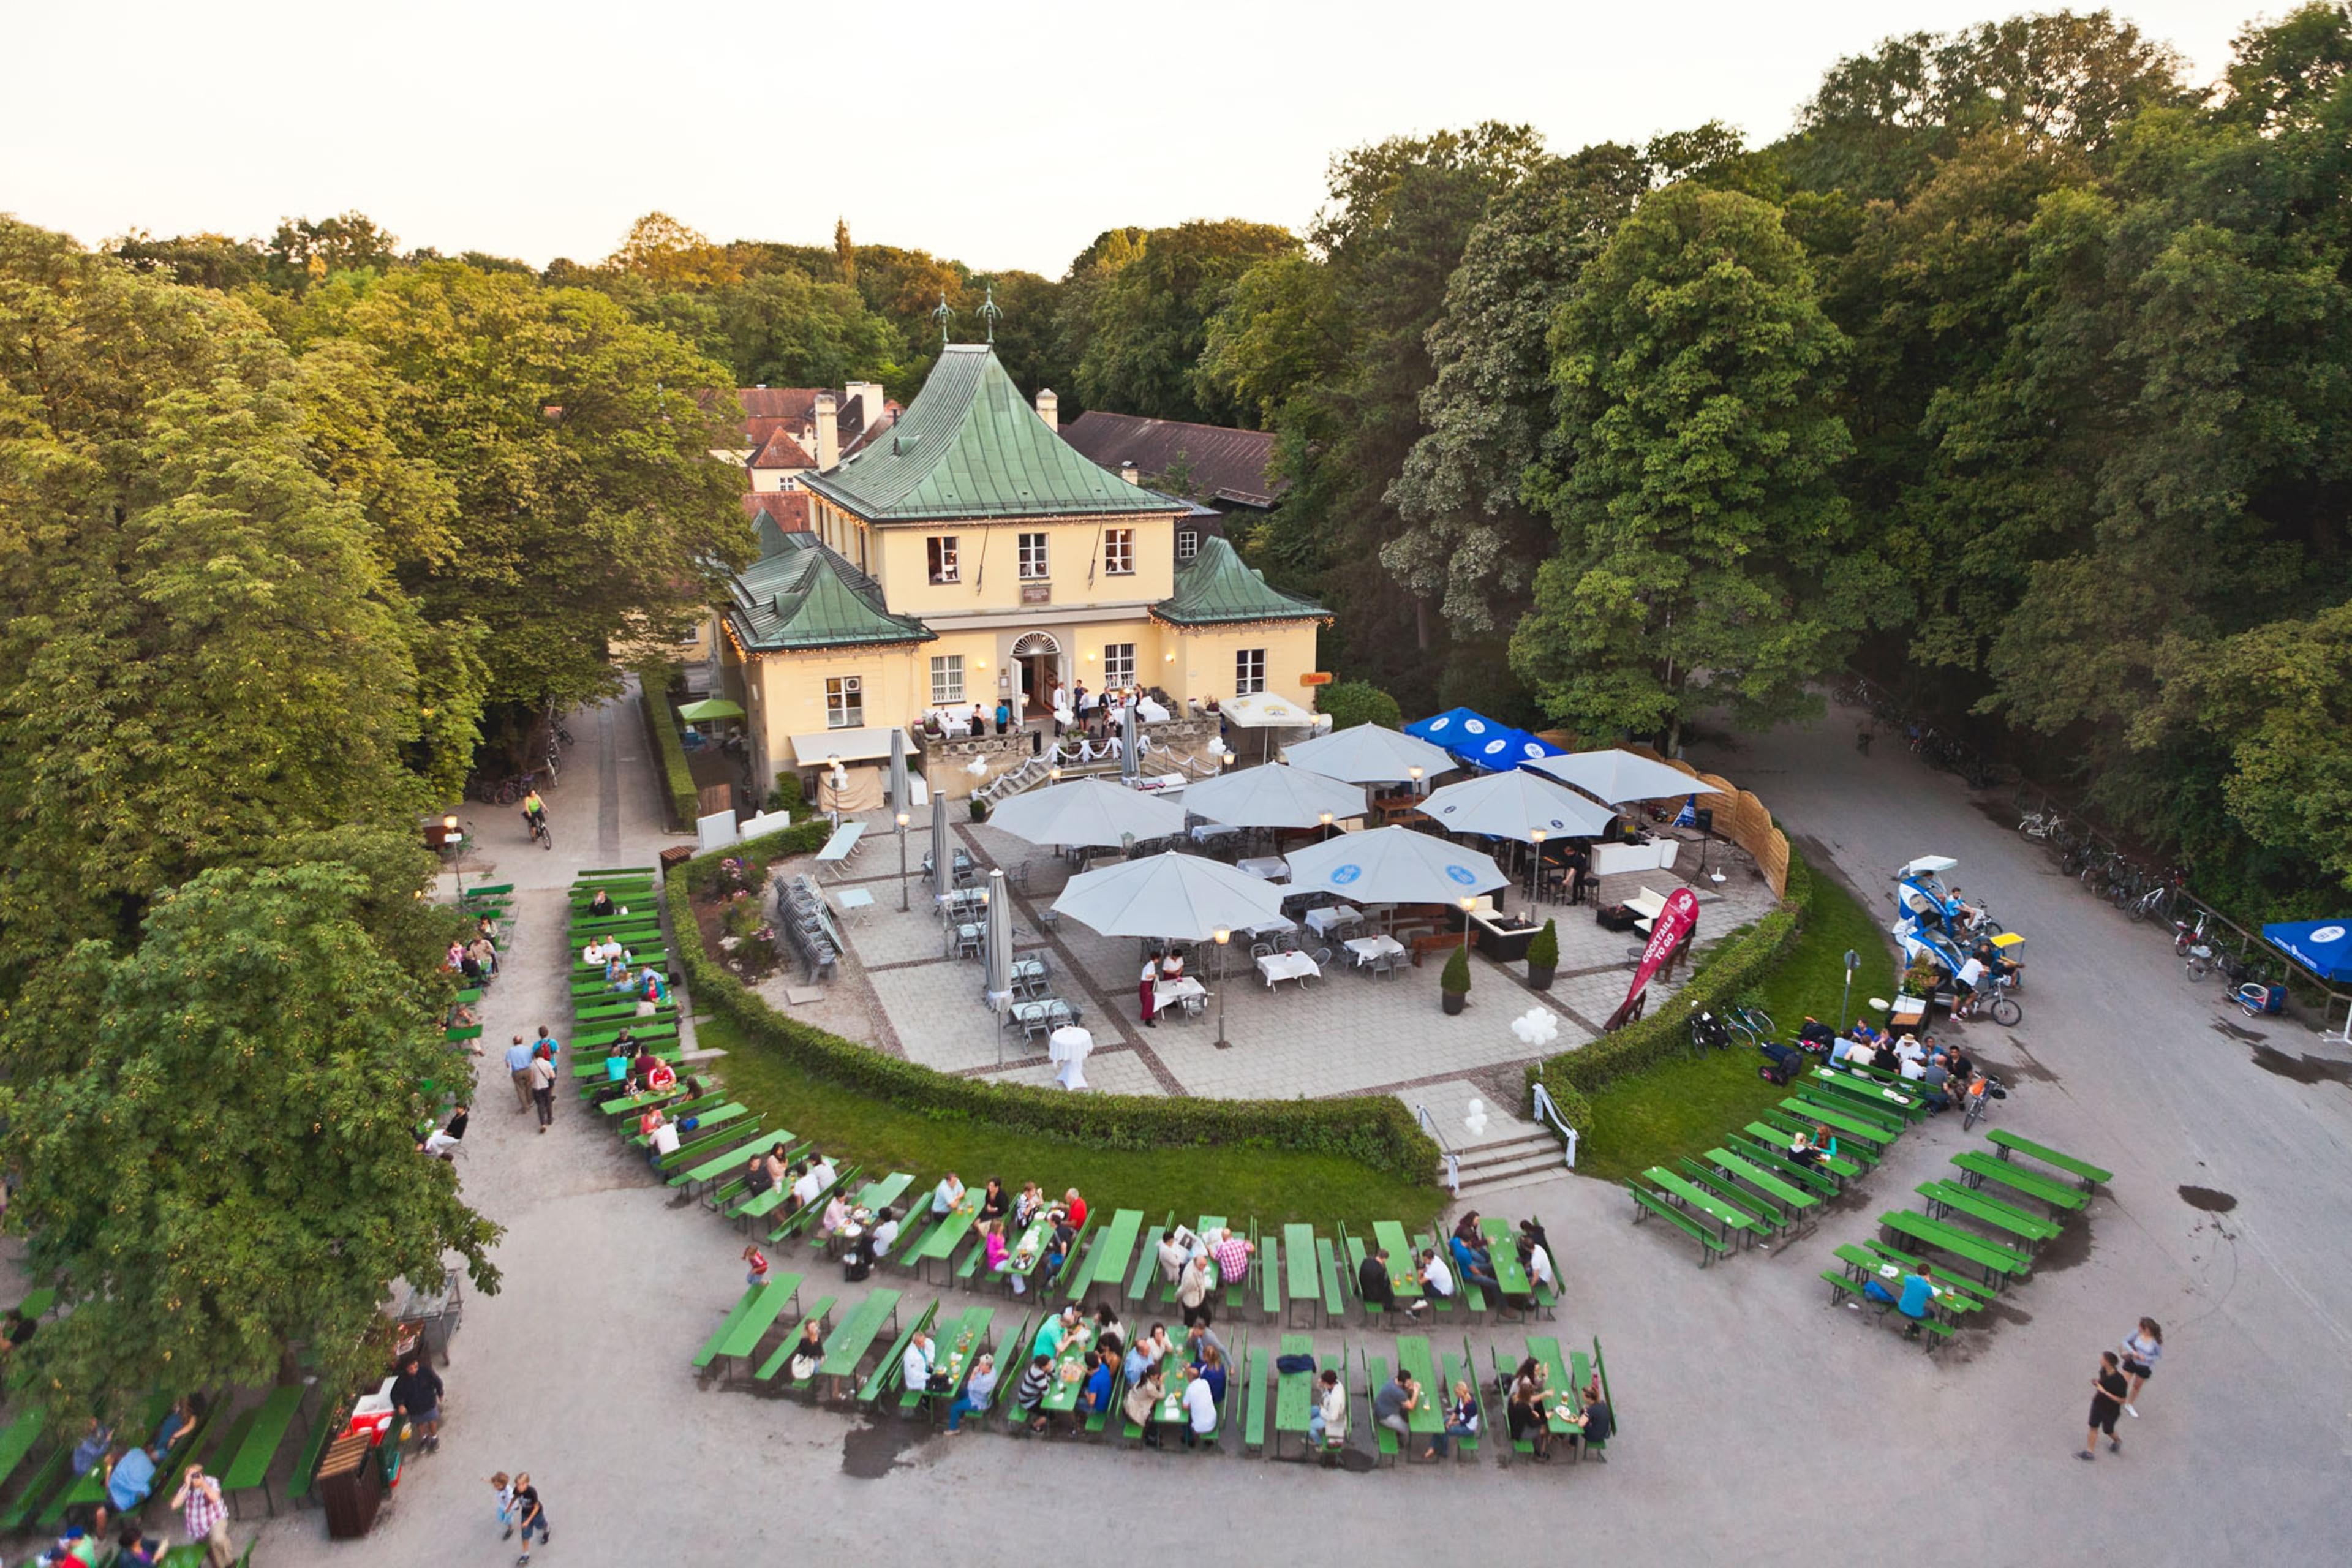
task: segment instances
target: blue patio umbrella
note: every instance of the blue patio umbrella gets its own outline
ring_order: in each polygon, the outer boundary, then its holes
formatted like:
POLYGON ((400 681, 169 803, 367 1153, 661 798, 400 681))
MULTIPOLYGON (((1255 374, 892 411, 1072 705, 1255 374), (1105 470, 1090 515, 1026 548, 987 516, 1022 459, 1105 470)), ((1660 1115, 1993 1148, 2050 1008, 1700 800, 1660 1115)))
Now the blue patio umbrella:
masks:
POLYGON ((2352 917, 2341 917, 2326 921, 2272 923, 2263 927, 2263 936, 2325 982, 2334 984, 2352 981, 2352 917))
POLYGON ((1528 732, 1488 718, 1466 708, 1459 708, 1405 725, 1405 732, 1437 744, 1462 760, 1488 771, 1504 771, 1537 759, 1562 754, 1561 749, 1528 732))

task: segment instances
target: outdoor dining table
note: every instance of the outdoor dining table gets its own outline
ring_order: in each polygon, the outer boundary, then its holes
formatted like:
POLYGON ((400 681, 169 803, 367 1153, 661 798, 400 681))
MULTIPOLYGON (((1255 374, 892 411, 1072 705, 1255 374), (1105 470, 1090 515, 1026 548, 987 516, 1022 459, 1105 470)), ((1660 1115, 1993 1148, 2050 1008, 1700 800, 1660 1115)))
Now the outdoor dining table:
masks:
POLYGON ((1215 837, 1241 835, 1247 830, 1242 827, 1216 823, 1203 823, 1193 826, 1189 831, 1190 837, 1196 843, 1205 843, 1215 837))
POLYGON ((1072 1414, 1084 1386, 1083 1363, 1085 1352, 1090 1345, 1093 1323, 1083 1320, 1065 1339, 1057 1353, 1052 1373, 1053 1381, 1041 1405, 1042 1410, 1057 1415, 1072 1414))
POLYGON ((995 1272, 1008 1281, 1016 1277, 1025 1279, 1033 1273, 1040 1259, 1052 1229, 1052 1223, 1045 1211, 1041 1210, 1037 1218, 1013 1242, 1005 1262, 995 1272))
POLYGON ((933 1259, 947 1264, 955 1247, 964 1241, 972 1227, 978 1204, 968 1196, 927 1233, 904 1261, 919 1270, 923 1263, 933 1259))
POLYGON ((1318 935, 1327 935, 1340 926, 1360 922, 1365 918, 1361 910, 1343 903, 1307 911, 1304 923, 1318 935))
POLYGON ((1366 965, 1382 957, 1404 954, 1406 948, 1393 938, 1383 933, 1347 940, 1342 945, 1352 955, 1358 966, 1366 965))
POLYGON ((1261 857, 1240 860, 1236 864, 1236 868, 1246 874, 1269 881, 1277 882, 1286 880, 1289 873, 1286 862, 1279 857, 1261 857))
POLYGON ((1268 990, 1283 980, 1298 980, 1303 987, 1307 980, 1320 977, 1319 966, 1307 954, 1294 952, 1262 956, 1256 959, 1256 966, 1265 978, 1268 990))
POLYGON ((1179 1006, 1187 998, 1207 999, 1208 992, 1200 981, 1190 976, 1183 976, 1172 982, 1156 982, 1154 988, 1154 1017, 1179 1006))
POLYGON ((1024 990, 1033 983, 1041 983, 1046 978, 1046 967, 1043 959, 1034 958, 1015 959, 1011 967, 1008 978, 1016 991, 1024 990))
POLYGON ((981 913, 985 908, 985 890, 978 888, 954 889, 938 898, 937 903, 946 918, 955 920, 981 913))
POLYGON ((1171 1424, 1188 1423, 1189 1419, 1183 1406, 1183 1396, 1195 1374, 1191 1367, 1171 1354, 1163 1361, 1163 1394, 1153 1408, 1154 1424, 1171 1424))
POLYGON ((1261 940, 1289 933, 1297 930, 1297 922, 1282 915, 1276 915, 1265 921, 1243 928, 1244 932, 1249 937, 1261 940))
POLYGON ((1498 1217, 1485 1217, 1481 1224, 1481 1235, 1487 1247, 1490 1265, 1501 1293, 1512 1297, 1531 1297, 1533 1289, 1518 1253, 1516 1234, 1507 1221, 1498 1217))

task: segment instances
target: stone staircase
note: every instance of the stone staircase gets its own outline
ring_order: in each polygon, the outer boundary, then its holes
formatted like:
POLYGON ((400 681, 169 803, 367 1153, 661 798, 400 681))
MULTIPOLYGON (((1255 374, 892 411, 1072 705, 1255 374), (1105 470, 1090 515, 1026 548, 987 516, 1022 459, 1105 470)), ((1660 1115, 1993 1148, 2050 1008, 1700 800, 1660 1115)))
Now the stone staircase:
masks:
POLYGON ((1554 1177, 1566 1170, 1562 1141, 1549 1131, 1520 1131, 1514 1130, 1492 1140, 1457 1149, 1460 1163, 1460 1194, 1464 1196, 1554 1177))
POLYGON ((985 786, 974 792, 974 797, 992 808, 1002 800, 1020 794, 1047 779, 1053 767, 1045 757, 1033 756, 1015 768, 993 779, 985 786))

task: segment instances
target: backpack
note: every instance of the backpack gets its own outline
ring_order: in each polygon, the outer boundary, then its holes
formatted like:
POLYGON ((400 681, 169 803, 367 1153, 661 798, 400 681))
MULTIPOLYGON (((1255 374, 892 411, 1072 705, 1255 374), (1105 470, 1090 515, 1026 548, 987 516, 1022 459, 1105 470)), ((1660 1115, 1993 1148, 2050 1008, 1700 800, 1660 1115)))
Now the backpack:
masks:
POLYGON ((1285 1354, 1277 1357, 1276 1363, 1276 1371, 1283 1374, 1312 1373, 1318 1370, 1316 1356, 1303 1354, 1285 1354))

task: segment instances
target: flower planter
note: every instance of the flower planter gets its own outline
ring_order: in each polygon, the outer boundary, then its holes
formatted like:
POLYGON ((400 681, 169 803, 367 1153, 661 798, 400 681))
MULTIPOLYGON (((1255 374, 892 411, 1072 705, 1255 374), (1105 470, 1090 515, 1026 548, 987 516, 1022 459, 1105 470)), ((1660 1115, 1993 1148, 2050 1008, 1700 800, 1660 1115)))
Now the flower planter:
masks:
POLYGON ((1466 993, 1445 991, 1441 993, 1443 1010, 1446 1016, 1454 1016, 1461 1014, 1466 1006, 1466 993))
POLYGON ((1538 992, 1549 992, 1556 977, 1557 971, 1555 966, 1538 966, 1530 963, 1528 972, 1528 984, 1529 989, 1538 992))

